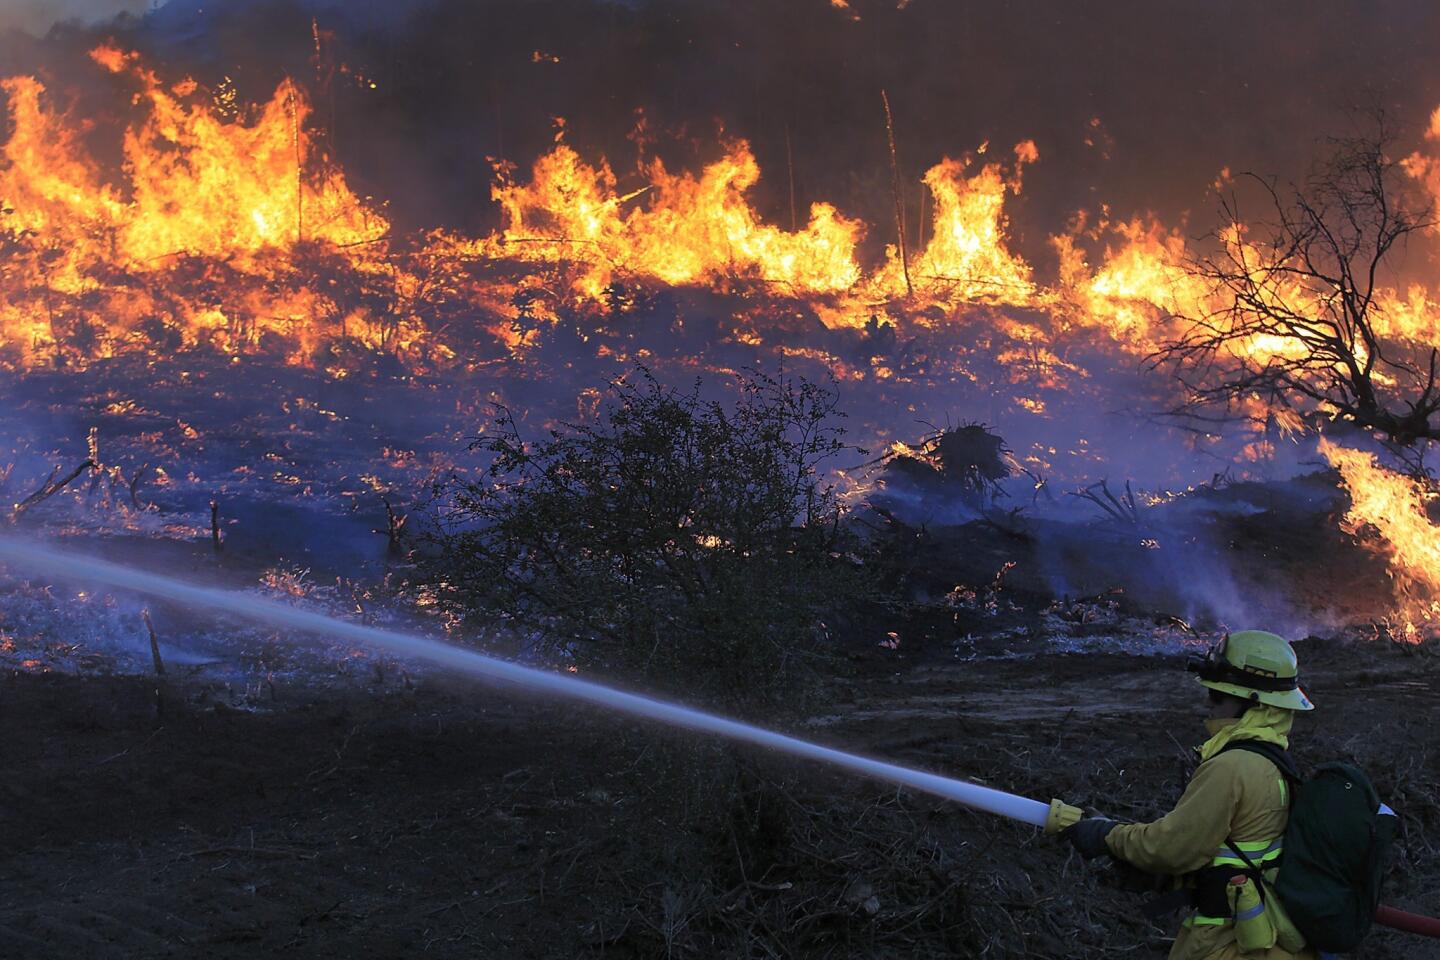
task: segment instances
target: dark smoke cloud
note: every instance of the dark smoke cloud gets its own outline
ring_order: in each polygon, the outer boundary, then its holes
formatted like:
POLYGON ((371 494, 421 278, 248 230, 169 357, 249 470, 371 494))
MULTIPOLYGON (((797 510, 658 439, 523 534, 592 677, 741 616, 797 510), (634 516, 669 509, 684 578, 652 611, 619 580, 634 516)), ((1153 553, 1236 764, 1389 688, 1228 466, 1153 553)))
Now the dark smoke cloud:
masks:
POLYGON ((918 177, 929 165, 990 140, 999 156, 1021 139, 1035 139, 1041 153, 1012 212, 1022 254, 1043 264, 1047 240, 1076 209, 1108 203, 1119 217, 1153 210, 1173 223, 1188 215, 1197 232, 1214 221, 1208 187, 1223 167, 1297 177, 1315 153, 1319 137, 1348 131, 1352 108, 1380 105, 1414 134, 1440 100, 1433 38, 1440 35, 1440 6, 1423 0, 1338 0, 1318 6, 1305 0, 1216 0, 1201 6, 1148 1, 1011 0, 961 4, 930 0, 854 0, 842 11, 826 0, 444 0, 172 0, 124 30, 126 40, 169 66, 205 81, 231 76, 249 99, 265 98, 283 73, 314 85, 312 18, 335 35, 333 58, 351 68, 324 97, 319 117, 335 131, 338 156, 365 191, 389 199, 400 226, 488 227, 494 222, 487 189, 490 155, 527 163, 551 144, 553 116, 565 116, 569 139, 587 153, 608 155, 622 177, 632 172, 636 110, 643 110, 662 156, 689 167, 715 155, 719 133, 750 139, 766 174, 757 197, 766 214, 788 223, 791 172, 801 217, 810 201, 827 200, 875 225, 890 219, 889 172, 880 90, 889 94, 912 205, 921 203, 918 177))
POLYGON ((0 5, 0 30, 17 29, 36 35, 42 35, 58 22, 73 21, 88 23, 110 20, 121 14, 138 14, 150 7, 150 0, 5 0, 0 5))

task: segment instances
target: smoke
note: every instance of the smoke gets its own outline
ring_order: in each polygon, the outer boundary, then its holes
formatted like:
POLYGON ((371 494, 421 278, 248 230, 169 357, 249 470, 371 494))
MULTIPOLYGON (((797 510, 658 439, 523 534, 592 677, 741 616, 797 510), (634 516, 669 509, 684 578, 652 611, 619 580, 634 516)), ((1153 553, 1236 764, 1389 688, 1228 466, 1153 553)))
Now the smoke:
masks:
MULTIPOLYGON (((287 73, 317 91, 338 159, 353 178, 389 202, 396 227, 489 228, 495 213, 486 200, 490 156, 526 163, 552 145, 554 116, 567 118, 566 139, 589 157, 605 154, 623 177, 640 141, 681 168, 711 160, 722 137, 747 138, 765 174, 756 196, 763 212, 777 222, 821 199, 868 223, 884 223, 894 213, 880 91, 888 93, 912 218, 920 219, 920 173, 945 156, 1033 139, 1041 158, 1009 212, 1020 253, 1037 266, 1049 256, 1048 238, 1078 210, 1108 208, 1118 219, 1153 212, 1170 224, 1208 224, 1213 214, 1212 184, 1222 169, 1253 170, 1287 179, 1302 175, 1323 136, 1350 132, 1354 108, 1382 107, 1413 134, 1440 100, 1440 79, 1429 40, 1440 26, 1440 9, 1419 0, 1338 0, 1321 16, 1300 0, 1261 4, 1219 0, 1183 23, 1166 6, 1129 0, 1099 6, 1037 0, 984 5, 853 0, 841 11, 825 0, 626 0, 171 0, 112 32, 178 77, 190 73, 204 84, 230 77, 247 100, 263 99, 287 73), (329 39, 318 67, 315 28, 329 39)), ((61 17, 97 18, 145 8, 146 0, 22 0, 5 4, 0 26, 20 20, 41 31, 61 17)))
POLYGON ((0 7, 0 31, 18 29, 40 37, 57 23, 70 21, 93 23, 110 20, 122 14, 139 14, 147 8, 150 0, 6 0, 0 7))

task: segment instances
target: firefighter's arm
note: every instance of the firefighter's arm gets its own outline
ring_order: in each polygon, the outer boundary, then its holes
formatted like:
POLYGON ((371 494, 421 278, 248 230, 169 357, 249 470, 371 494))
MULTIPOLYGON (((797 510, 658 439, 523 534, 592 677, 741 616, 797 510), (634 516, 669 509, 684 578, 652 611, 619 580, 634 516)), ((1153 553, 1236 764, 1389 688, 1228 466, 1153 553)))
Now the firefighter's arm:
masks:
POLYGON ((1113 856, 1150 873, 1173 875, 1185 874, 1207 865, 1228 836, 1240 788, 1230 764, 1219 757, 1201 765, 1174 809, 1164 817, 1151 823, 1118 826, 1104 839, 1113 856))

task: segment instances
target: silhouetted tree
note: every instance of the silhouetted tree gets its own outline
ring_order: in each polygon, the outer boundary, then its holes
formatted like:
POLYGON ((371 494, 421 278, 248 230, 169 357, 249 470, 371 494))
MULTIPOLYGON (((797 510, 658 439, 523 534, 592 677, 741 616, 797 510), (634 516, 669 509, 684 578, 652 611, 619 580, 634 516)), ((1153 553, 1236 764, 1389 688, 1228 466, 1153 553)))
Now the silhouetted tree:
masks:
POLYGON ((1432 340, 1397 322, 1381 299, 1395 252, 1413 235, 1433 224, 1431 208, 1417 199, 1391 149, 1394 143, 1380 120, 1373 135, 1331 141, 1331 151, 1303 184, 1281 188, 1275 180, 1247 173, 1240 179, 1260 193, 1262 217, 1246 220, 1234 191, 1222 202, 1223 226, 1213 234, 1215 252, 1191 262, 1192 273, 1212 283, 1214 308, 1203 315, 1185 318, 1185 334, 1164 345, 1152 361, 1174 367, 1190 394, 1174 414, 1198 419, 1234 417, 1248 398, 1261 397, 1267 404, 1343 420, 1376 432, 1400 447, 1440 438, 1437 350, 1432 340))

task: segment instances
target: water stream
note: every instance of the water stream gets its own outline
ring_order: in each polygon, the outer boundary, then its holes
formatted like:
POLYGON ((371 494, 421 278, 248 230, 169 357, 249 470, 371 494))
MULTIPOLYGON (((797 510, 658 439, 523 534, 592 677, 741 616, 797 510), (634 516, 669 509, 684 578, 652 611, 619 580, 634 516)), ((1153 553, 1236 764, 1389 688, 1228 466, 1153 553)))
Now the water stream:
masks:
POLYGON ((174 578, 10 537, 0 537, 0 559, 18 570, 79 579, 165 599, 190 608, 215 610, 278 627, 344 639, 398 656, 421 660, 457 673, 503 681, 545 695, 583 701, 615 711, 766 748, 801 758, 816 761, 939 796, 977 810, 1044 827, 1049 805, 976 784, 857 755, 677 704, 628 692, 566 674, 523 666, 422 636, 353 623, 240 592, 199 586, 174 578))

